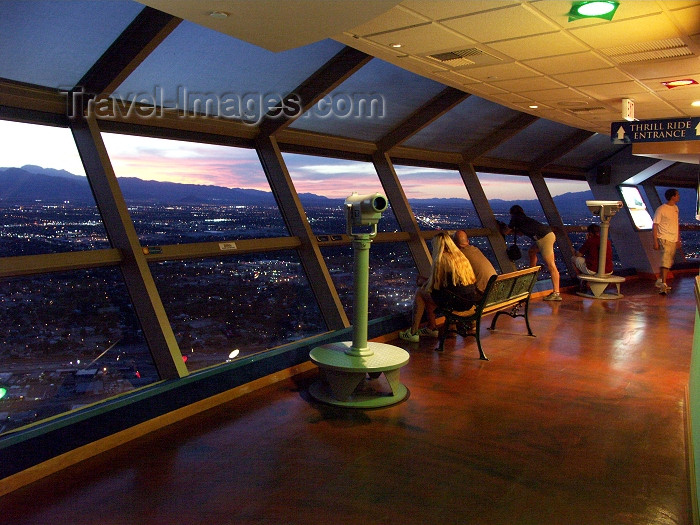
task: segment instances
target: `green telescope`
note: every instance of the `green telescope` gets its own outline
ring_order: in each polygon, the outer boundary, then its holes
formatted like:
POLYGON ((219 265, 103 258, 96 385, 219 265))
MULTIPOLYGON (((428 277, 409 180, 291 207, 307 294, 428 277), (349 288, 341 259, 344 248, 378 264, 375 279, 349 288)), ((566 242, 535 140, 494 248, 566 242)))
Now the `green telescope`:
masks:
POLYGON ((378 193, 361 195, 354 192, 345 200, 346 213, 347 215, 347 230, 349 235, 353 235, 352 228, 362 226, 374 226, 374 233, 376 233, 376 226, 384 212, 388 206, 387 198, 378 193))

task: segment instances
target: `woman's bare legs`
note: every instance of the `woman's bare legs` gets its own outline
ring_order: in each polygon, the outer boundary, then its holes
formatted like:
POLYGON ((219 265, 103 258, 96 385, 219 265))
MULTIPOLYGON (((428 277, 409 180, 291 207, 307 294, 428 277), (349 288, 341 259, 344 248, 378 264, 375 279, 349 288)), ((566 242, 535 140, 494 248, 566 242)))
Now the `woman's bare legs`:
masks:
POLYGON ((426 313, 428 320, 428 327, 433 330, 436 329, 436 322, 434 310, 436 306, 430 294, 421 288, 419 288, 416 292, 414 300, 414 308, 412 325, 411 329, 411 333, 417 333, 424 313, 426 313))
MULTIPOLYGON (((546 255, 542 254, 542 258, 550 273, 554 293, 560 293, 560 275, 556 266, 554 253, 552 250, 551 254, 546 255)), ((532 267, 537 265, 537 255, 540 249, 536 246, 532 246, 529 250, 530 266, 532 267)))

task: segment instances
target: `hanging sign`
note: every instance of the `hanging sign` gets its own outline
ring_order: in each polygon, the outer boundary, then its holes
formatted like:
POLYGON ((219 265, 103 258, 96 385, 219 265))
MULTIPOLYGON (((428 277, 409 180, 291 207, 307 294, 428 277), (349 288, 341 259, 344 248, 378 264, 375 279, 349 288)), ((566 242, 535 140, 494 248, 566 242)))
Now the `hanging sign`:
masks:
POLYGON ((614 144, 649 142, 667 142, 700 140, 700 117, 685 117, 668 119, 611 122, 611 139, 614 144))

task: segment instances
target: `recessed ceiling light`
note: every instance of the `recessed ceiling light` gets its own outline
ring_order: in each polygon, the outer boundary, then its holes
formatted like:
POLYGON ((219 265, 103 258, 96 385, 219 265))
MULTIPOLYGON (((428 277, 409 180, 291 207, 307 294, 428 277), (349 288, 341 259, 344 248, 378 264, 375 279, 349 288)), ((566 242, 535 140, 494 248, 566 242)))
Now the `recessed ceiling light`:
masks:
POLYGON ((391 42, 390 47, 395 48, 401 48, 402 46, 402 44, 400 43, 392 43, 391 42))
POLYGON ((600 18, 608 20, 612 19, 619 5, 619 2, 612 0, 594 0, 590 1, 579 1, 573 2, 571 9, 568 14, 569 16, 569 22, 585 18, 600 18))
POLYGON ((229 17, 229 13, 228 12, 220 11, 213 11, 209 13, 210 17, 218 19, 225 19, 229 17))
POLYGON ((678 80, 666 81, 661 83, 670 89, 677 87, 680 87, 690 85, 698 84, 698 82, 693 79, 676 79, 678 80))
POLYGON ((536 109, 540 107, 537 105, 533 105, 535 104, 527 106, 531 109, 536 109))
POLYGON ((700 100, 696 100, 691 103, 691 106, 696 107, 700 107, 700 100))

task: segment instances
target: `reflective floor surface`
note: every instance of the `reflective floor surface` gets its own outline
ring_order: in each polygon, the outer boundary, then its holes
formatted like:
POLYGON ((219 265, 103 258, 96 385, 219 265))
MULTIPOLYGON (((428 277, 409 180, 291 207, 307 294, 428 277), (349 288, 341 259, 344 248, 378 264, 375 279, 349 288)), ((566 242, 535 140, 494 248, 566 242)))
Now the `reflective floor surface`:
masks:
POLYGON ((692 276, 674 278, 669 296, 658 296, 651 281, 628 281, 621 286, 624 298, 612 301, 593 300, 566 293, 561 304, 533 299, 530 322, 536 337, 527 337, 523 320, 500 317, 495 334, 483 328, 482 344, 491 361, 479 361, 474 338, 448 337, 444 353, 434 352, 435 338, 415 343, 388 341, 410 351, 409 363, 401 369, 401 382, 408 387, 411 396, 400 404, 376 410, 346 409, 319 404, 308 395, 308 387, 317 379, 316 371, 257 391, 74 466, 0 498, 0 524, 69 524, 408 524, 599 525, 686 524, 691 522, 685 441, 684 390, 687 385, 695 310, 692 276))

